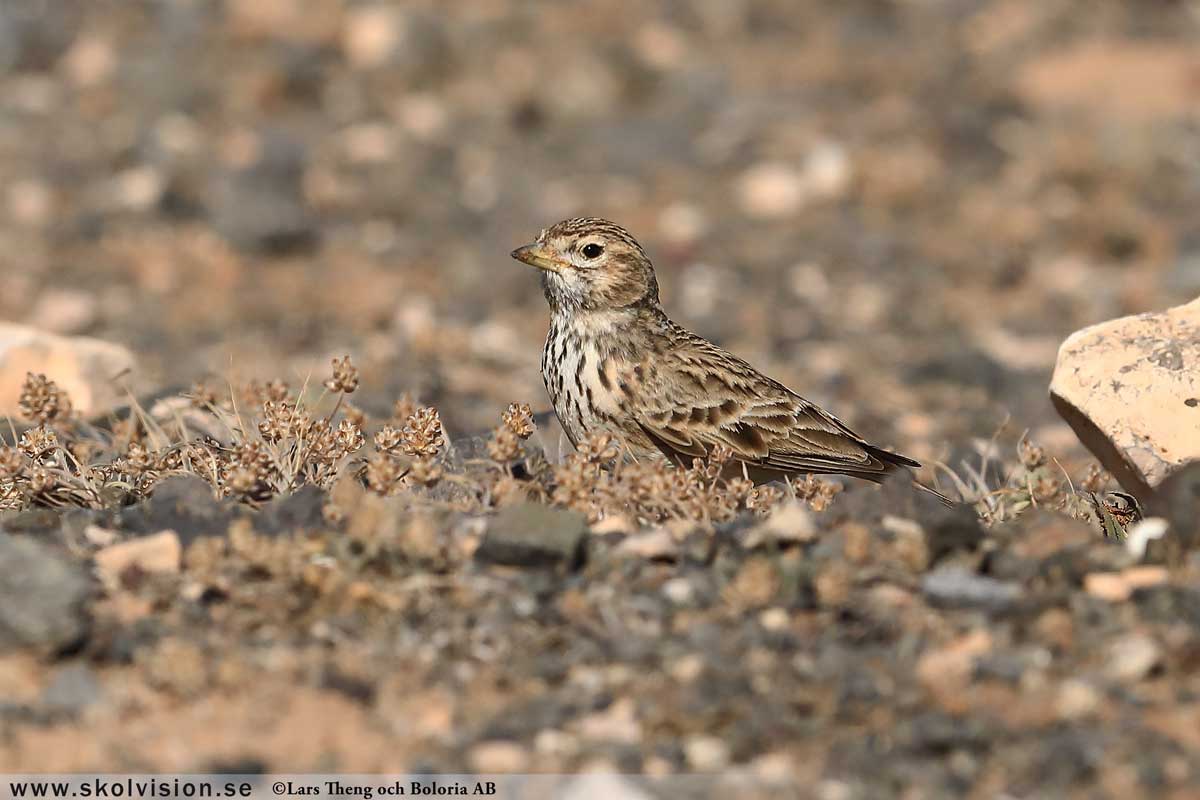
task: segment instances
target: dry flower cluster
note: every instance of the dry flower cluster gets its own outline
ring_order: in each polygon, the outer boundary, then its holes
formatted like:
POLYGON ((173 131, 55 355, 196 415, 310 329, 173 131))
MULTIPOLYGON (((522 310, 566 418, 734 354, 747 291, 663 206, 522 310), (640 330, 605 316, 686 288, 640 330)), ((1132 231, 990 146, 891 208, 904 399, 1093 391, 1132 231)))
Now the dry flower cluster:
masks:
POLYGON ((1004 477, 998 487, 989 485, 989 475, 995 455, 995 441, 984 447, 978 466, 963 462, 961 474, 946 469, 963 501, 972 503, 986 526, 1010 521, 1031 509, 1047 509, 1097 526, 1107 536, 1123 538, 1131 525, 1142 519, 1142 512, 1136 500, 1123 492, 1106 490, 1113 478, 1097 464, 1090 465, 1077 487, 1063 467, 1039 446, 1023 435, 1016 446, 1016 461, 1002 470, 1004 477))

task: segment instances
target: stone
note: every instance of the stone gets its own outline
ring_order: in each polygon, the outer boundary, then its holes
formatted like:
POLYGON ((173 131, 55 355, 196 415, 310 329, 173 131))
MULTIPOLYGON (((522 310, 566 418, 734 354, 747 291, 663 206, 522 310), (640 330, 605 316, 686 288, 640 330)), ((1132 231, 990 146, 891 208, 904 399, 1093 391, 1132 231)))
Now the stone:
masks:
POLYGON ((0 534, 0 652, 18 647, 30 647, 51 654, 70 649, 83 641, 90 631, 91 621, 85 604, 92 593, 92 583, 81 564, 63 557, 47 546, 25 538, 0 534))
POLYGON ((610 798, 621 798, 625 800, 650 800, 653 796, 639 787, 634 776, 625 776, 608 772, 588 772, 572 778, 559 795, 563 800, 606 800, 610 798))
POLYGON ((922 581, 922 592, 932 604, 947 607, 977 608, 992 611, 1003 610, 1015 604, 1022 594, 1020 585, 976 574, 960 567, 953 566, 939 569, 927 575, 922 581))
POLYGON ((321 529, 327 527, 322 511, 328 498, 324 490, 309 484, 287 495, 275 497, 264 506, 254 520, 254 526, 257 532, 278 535, 301 531, 321 529))
POLYGON ((1189 79, 1200 66, 1195 48, 1183 42, 1173 46, 1167 41, 1156 42, 1085 37, 1083 41, 1067 47, 1050 49, 1046 55, 1028 60, 1015 76, 1015 86, 1019 97, 1039 111, 1058 112, 1066 111, 1081 112, 1106 119, 1119 119, 1123 125, 1183 115, 1196 104, 1195 90, 1189 79))
POLYGON ((353 9, 346 13, 341 36, 341 45, 349 63, 356 68, 373 68, 385 65, 403 37, 403 23, 398 13, 393 9, 382 6, 366 6, 353 9))
POLYGON ((592 524, 590 528, 592 535, 601 536, 616 534, 627 534, 637 529, 637 526, 627 517, 623 515, 612 515, 604 518, 592 524))
POLYGON ((224 238, 239 249, 253 253, 282 254, 310 250, 318 239, 315 222, 305 200, 303 181, 306 153, 299 143, 283 135, 262 134, 247 145, 246 163, 237 165, 218 176, 214 190, 213 225, 224 238))
POLYGON ((127 384, 129 374, 136 369, 136 359, 128 349, 116 344, 88 337, 64 337, 32 327, 0 322, 0 416, 21 417, 18 402, 26 375, 30 372, 44 374, 69 395, 75 413, 85 418, 103 414, 125 403, 129 395, 127 384))
POLYGON ((28 3, 2 3, 0 7, 0 73, 7 73, 11 70, 32 70, 49 69, 66 51, 80 26, 78 14, 71 11, 67 5, 28 3))
POLYGON ((773 509, 763 526, 763 531, 769 539, 779 542, 794 543, 802 543, 812 541, 816 535, 816 529, 812 513, 799 502, 786 502, 773 509))
POLYGON ((969 504, 959 504, 952 507, 939 506, 931 510, 923 523, 930 563, 935 563, 946 556, 959 551, 973 551, 982 543, 986 535, 978 515, 969 504))
POLYGON ((715 772, 726 768, 730 761, 730 753, 729 746, 721 739, 714 736, 699 735, 688 738, 683 745, 684 755, 690 767, 699 772, 715 772))
POLYGON ((475 555, 476 559, 490 563, 526 567, 563 565, 572 568, 580 567, 584 561, 587 530, 586 519, 580 514, 536 504, 523 503, 504 508, 492 521, 475 555))
POLYGON ((1114 640, 1109 646, 1105 667, 1105 673, 1109 678, 1122 682, 1136 682, 1147 676, 1162 660, 1162 649, 1152 637, 1143 634, 1131 633, 1114 640))
POLYGON ((94 293, 70 288, 58 288, 44 290, 39 296, 28 316, 28 321, 36 328, 57 334, 66 335, 80 334, 94 326, 99 316, 98 299, 94 293))
POLYGON ((131 569, 146 573, 166 574, 179 573, 182 556, 182 549, 176 532, 168 531, 111 545, 98 551, 94 556, 98 574, 104 584, 111 589, 119 586, 123 575, 131 569))
POLYGON ((623 556, 633 556, 653 560, 673 560, 678 556, 680 548, 679 544, 667 529, 662 527, 656 527, 644 532, 634 534, 623 540, 616 549, 616 554, 623 556))
POLYGON ((1054 701, 1055 712, 1060 719, 1073 721, 1091 716, 1099 709, 1102 698, 1096 688, 1086 681, 1079 679, 1067 679, 1061 684, 1054 701))
POLYGON ((1157 488, 1174 473, 1200 460, 1200 298, 1190 303, 1162 312, 1121 318, 1084 329, 1070 336, 1061 346, 1050 391, 1056 410, 1072 427, 1082 442, 1128 492, 1145 505, 1153 505, 1157 488))
POLYGON ((750 217, 764 219, 786 218, 795 214, 811 202, 837 197, 844 194, 850 183, 852 175, 851 165, 844 146, 833 142, 824 142, 814 147, 799 166, 780 161, 761 162, 750 167, 738 178, 735 188, 737 200, 743 212, 750 217))
POLYGON ((992 636, 985 630, 977 629, 942 647, 925 652, 918 661, 916 667, 916 677, 927 690, 934 692, 960 688, 969 682, 976 661, 991 650, 993 646, 992 636))
POLYGON ((799 171, 789 164, 773 162, 754 165, 739 177, 736 188, 737 199, 744 213, 750 217, 767 219, 788 217, 798 212, 806 200, 803 181, 799 171))
POLYGON ((1158 566, 1142 566, 1129 568, 1120 572, 1097 572, 1086 575, 1084 579, 1085 590, 1092 595, 1113 602, 1120 602, 1126 600, 1138 589, 1154 586, 1165 583, 1169 580, 1169 574, 1166 568, 1158 566))
POLYGON ((64 666, 57 670, 42 693, 41 705, 50 713, 74 716, 102 698, 102 688, 93 669, 84 664, 77 664, 64 666))
POLYGON ((519 773, 525 771, 529 762, 529 752, 517 742, 502 740, 493 740, 480 743, 471 748, 467 755, 468 761, 472 769, 479 773, 502 774, 519 773))
POLYGON ((641 742, 643 734, 642 727, 636 716, 636 707, 630 698, 623 698, 614 702, 606 709, 583 717, 578 720, 578 731, 581 737, 588 740, 614 742, 635 745, 641 742))
POLYGON ((209 484, 199 477, 187 475, 168 478, 155 486, 152 495, 147 501, 123 510, 121 514, 121 528, 133 533, 148 534, 168 530, 174 531, 185 548, 199 536, 224 536, 235 516, 235 511, 230 501, 217 501, 209 484))

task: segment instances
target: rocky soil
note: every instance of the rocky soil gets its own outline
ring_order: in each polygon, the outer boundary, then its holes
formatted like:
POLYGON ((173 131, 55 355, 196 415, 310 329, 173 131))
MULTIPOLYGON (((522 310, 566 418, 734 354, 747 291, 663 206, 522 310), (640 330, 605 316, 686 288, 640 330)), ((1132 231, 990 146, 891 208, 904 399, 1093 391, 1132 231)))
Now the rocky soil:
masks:
POLYGON ((0 318, 46 333, 107 342, 101 379, 80 350, 16 349, 17 327, 0 326, 0 399, 14 419, 0 476, 0 627, 0 771, 599 771, 737 774, 770 791, 838 798, 910 796, 1192 796, 1200 787, 1200 528, 1200 473, 1179 463, 1145 512, 1165 522, 1138 529, 1046 394, 1060 342, 1087 324, 1186 303, 1200 294, 1200 8, 1193 2, 1056 1, 572 3, 241 0, 165 2, 0 3, 0 318), (537 368, 546 315, 533 275, 506 255, 550 222, 586 212, 626 224, 653 255, 672 315, 832 409, 862 432, 930 464, 921 477, 971 502, 948 511, 902 485, 804 488, 749 498, 706 489, 669 513, 635 494, 639 478, 591 471, 573 485, 550 419, 527 442, 490 430, 511 401, 548 409, 537 368), (322 456, 288 472, 265 443, 299 441, 279 414, 349 352, 357 385, 320 405, 322 456), (422 453, 416 403, 438 408, 449 442, 422 453), (50 387, 24 393, 31 362, 73 399, 70 414, 50 387), (158 442, 160 430, 182 419, 210 440, 158 442), (251 386, 253 423, 225 425, 251 386), (391 415, 403 446, 376 439, 391 415))

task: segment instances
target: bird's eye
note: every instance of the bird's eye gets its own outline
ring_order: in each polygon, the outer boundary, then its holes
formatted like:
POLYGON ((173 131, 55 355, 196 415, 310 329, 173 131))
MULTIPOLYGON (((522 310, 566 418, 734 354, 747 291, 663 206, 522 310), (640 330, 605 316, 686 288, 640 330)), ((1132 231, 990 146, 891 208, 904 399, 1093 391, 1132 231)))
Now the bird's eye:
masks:
POLYGON ((600 256, 603 252, 603 248, 600 244, 594 243, 589 243, 583 247, 581 251, 584 257, 588 259, 594 259, 600 256))

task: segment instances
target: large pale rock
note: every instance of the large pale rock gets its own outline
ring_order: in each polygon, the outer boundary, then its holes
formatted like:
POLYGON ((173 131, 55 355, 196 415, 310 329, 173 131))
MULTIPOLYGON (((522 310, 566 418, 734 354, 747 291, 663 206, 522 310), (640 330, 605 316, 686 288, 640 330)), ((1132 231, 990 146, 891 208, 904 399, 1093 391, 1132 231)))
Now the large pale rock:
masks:
POLYGON ((1155 489, 1167 478, 1192 462, 1200 462, 1200 298, 1187 304, 1162 312, 1126 317, 1087 328, 1072 335, 1061 346, 1050 390, 1053 404, 1083 442, 1129 493, 1145 504, 1153 502, 1155 489))
POLYGON ((43 373, 69 394, 74 411, 85 417, 97 415, 127 402, 128 396, 123 386, 132 384, 130 373, 136 364, 133 354, 125 348, 115 344, 87 337, 64 337, 26 326, 0 322, 0 416, 20 417, 18 401, 27 372, 43 373), (115 380, 124 374, 125 380, 115 380))

